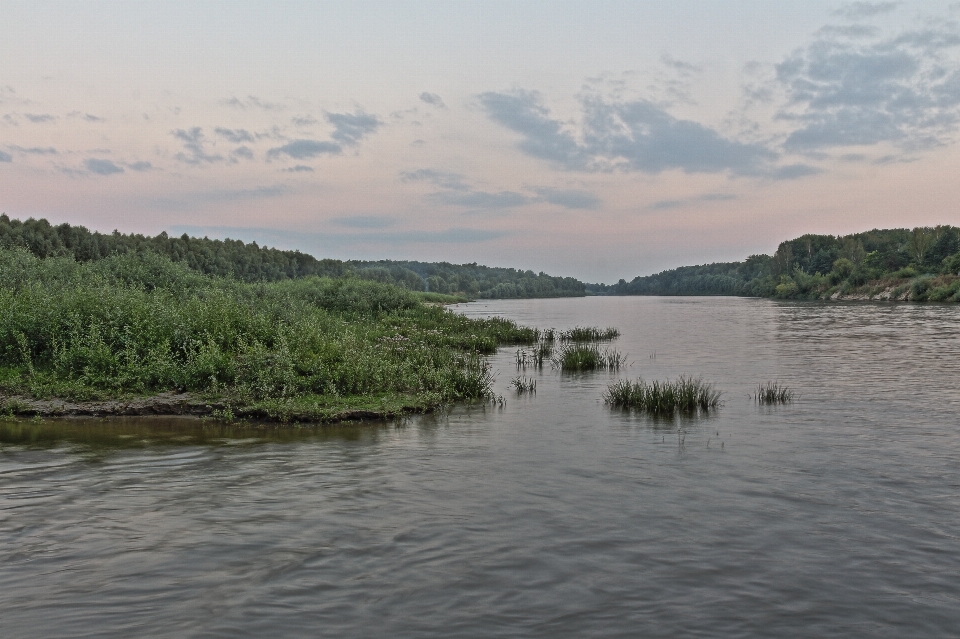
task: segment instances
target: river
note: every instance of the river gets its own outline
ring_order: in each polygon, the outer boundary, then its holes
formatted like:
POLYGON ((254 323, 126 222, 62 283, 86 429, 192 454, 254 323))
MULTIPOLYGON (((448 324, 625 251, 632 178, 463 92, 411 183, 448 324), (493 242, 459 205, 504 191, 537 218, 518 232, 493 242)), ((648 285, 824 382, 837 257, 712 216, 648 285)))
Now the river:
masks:
POLYGON ((623 334, 613 344, 632 364, 617 373, 561 374, 547 367, 536 373, 537 394, 520 397, 506 387, 516 372, 512 347, 490 358, 505 404, 465 407, 400 421, 317 428, 217 426, 184 419, 6 423, 0 451, 0 636, 6 637, 667 637, 957 637, 960 624, 960 307, 930 304, 802 303, 744 298, 611 298, 481 301, 454 309, 472 316, 502 315, 537 327, 616 326, 623 334), (666 379, 682 374, 701 376, 723 393, 724 406, 710 415, 664 420, 612 409, 600 400, 607 383, 618 377, 666 379), (750 397, 758 382, 783 382, 800 395, 792 404, 760 407, 750 397))

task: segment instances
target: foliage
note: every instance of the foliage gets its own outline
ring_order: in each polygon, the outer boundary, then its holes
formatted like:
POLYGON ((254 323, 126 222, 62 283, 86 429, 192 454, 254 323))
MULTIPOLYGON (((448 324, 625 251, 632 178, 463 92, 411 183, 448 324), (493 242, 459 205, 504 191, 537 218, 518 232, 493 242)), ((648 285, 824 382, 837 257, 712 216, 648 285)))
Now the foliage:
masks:
POLYGON ((591 343, 570 342, 560 346, 551 359, 553 366, 564 372, 577 372, 597 370, 617 370, 626 365, 626 356, 613 349, 606 348, 602 349, 597 343, 591 343))
POLYGON ((251 283, 203 274, 155 253, 115 255, 83 263, 71 257, 39 258, 23 248, 0 249, 0 392, 81 400, 139 395, 174 390, 226 398, 238 406, 259 406, 263 413, 281 417, 293 404, 329 405, 329 398, 380 397, 384 402, 424 408, 444 402, 488 397, 492 380, 484 355, 505 343, 534 344, 540 333, 500 318, 474 320, 420 301, 416 295, 391 285, 357 279, 315 277, 251 283))
POLYGON ((755 400, 762 405, 787 403, 792 401, 795 394, 793 390, 777 382, 768 382, 759 384, 755 396, 755 400))
POLYGON ((608 286, 587 284, 587 293, 614 295, 731 295, 804 299, 823 298, 838 292, 848 294, 860 290, 888 290, 916 301, 929 300, 956 301, 951 278, 960 277, 960 228, 949 226, 875 230, 843 236, 808 234, 780 244, 773 256, 755 255, 742 262, 731 262, 682 267, 608 286), (900 292, 898 280, 921 278, 900 292), (924 281, 939 276, 947 278, 924 281))
POLYGON ((408 289, 471 296, 481 298, 537 298, 579 296, 585 295, 584 284, 574 278, 552 277, 542 272, 524 271, 511 268, 498 268, 479 265, 475 263, 455 265, 447 262, 431 263, 412 261, 392 261, 385 260, 376 262, 362 261, 352 261, 348 263, 361 278, 393 283, 408 289))
POLYGON ((12 220, 4 214, 0 216, 0 248, 23 247, 40 258, 72 256, 78 262, 96 261, 116 255, 134 255, 159 254, 200 273, 233 278, 248 282, 269 282, 313 276, 336 278, 352 277, 393 285, 412 291, 452 295, 458 297, 505 298, 584 296, 584 283, 572 278, 553 277, 544 273, 466 264, 380 261, 373 262, 321 259, 296 251, 285 251, 236 240, 219 240, 187 236, 171 237, 165 232, 153 237, 136 234, 104 234, 68 224, 52 225, 45 219, 12 220))
POLYGON ((636 382, 621 379, 609 384, 603 400, 608 404, 616 407, 633 409, 654 414, 670 414, 676 412, 692 413, 703 412, 718 408, 721 404, 720 398, 721 393, 715 390, 711 384, 704 383, 700 378, 680 376, 677 380, 648 383, 639 378, 636 382))

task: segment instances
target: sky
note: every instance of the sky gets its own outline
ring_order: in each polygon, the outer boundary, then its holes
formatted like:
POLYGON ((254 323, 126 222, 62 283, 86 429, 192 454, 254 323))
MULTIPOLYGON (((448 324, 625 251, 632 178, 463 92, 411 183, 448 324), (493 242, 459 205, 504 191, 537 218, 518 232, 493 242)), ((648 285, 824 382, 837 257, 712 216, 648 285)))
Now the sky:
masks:
POLYGON ((682 265, 734 260, 775 251, 779 242, 807 233, 842 234, 878 228, 960 224, 960 2, 770 2, 766 1, 552 2, 15 2, 0 0, 0 21, 8 27, 0 43, 0 210, 15 218, 41 217, 105 232, 170 233, 233 238, 340 259, 399 259, 507 266, 609 283, 682 265))

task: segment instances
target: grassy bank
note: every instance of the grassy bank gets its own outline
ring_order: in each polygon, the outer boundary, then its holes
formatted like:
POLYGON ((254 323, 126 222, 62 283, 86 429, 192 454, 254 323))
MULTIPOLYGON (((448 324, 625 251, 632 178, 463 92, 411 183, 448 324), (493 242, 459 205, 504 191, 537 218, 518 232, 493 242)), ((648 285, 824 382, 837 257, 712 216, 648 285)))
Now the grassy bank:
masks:
MULTIPOLYGON (((70 257, 39 258, 24 249, 0 249, 0 412, 29 407, 37 400, 128 405, 135 400, 164 393, 188 394, 183 404, 227 418, 249 415, 284 420, 321 420, 353 415, 369 416, 426 410, 448 402, 486 399, 490 396, 492 379, 484 355, 507 343, 526 344, 537 342, 538 332, 501 319, 471 320, 424 301, 424 295, 372 281, 310 277, 266 283, 249 283, 200 273, 157 254, 123 255, 82 263, 70 257)), ((449 301, 432 295, 427 302, 449 301)))

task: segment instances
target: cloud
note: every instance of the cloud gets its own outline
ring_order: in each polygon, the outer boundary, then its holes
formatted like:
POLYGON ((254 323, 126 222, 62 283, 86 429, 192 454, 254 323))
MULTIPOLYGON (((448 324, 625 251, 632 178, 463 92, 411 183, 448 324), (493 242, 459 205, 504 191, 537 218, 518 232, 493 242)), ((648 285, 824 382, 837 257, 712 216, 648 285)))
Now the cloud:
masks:
POLYGON ((327 113, 325 117, 336 128, 330 137, 345 146, 353 146, 358 144, 364 137, 375 132, 381 124, 380 119, 361 111, 352 114, 346 113, 327 113))
POLYGON ((14 146, 7 147, 11 149, 24 154, 43 155, 57 155, 58 153, 56 149, 52 147, 32 147, 26 148, 14 145, 14 146))
POLYGON ((592 159, 589 149, 580 145, 571 132, 564 130, 560 122, 549 118, 549 111, 540 104, 540 95, 535 92, 520 91, 512 94, 489 92, 478 95, 480 102, 490 118, 505 127, 521 134, 523 138, 518 145, 521 151, 529 155, 549 161, 564 168, 585 170, 590 168, 592 159))
POLYGON ((175 197, 162 197, 152 198, 146 201, 147 205, 157 209, 176 210, 182 211, 208 206, 212 203, 219 203, 235 201, 269 199, 285 196, 292 192, 291 187, 281 184, 243 189, 216 189, 191 193, 185 193, 175 197))
POLYGON ((12 156, 6 152, 0 151, 0 162, 12 162, 12 156))
POLYGON ((591 193, 585 191, 575 190, 561 190, 549 188, 539 188, 535 190, 540 200, 570 209, 585 209, 594 210, 599 208, 601 204, 601 200, 591 193))
POLYGON ((662 200, 652 204, 647 207, 648 210, 665 210, 682 207, 688 204, 688 201, 684 200, 662 200))
POLYGON ((709 193, 688 198, 657 201, 645 207, 646 210, 655 211, 659 211, 690 207, 705 202, 718 202, 736 200, 737 196, 732 194, 716 193, 709 193))
POLYGON ((316 157, 320 155, 337 155, 342 153, 342 146, 333 142, 325 141, 317 141, 306 139, 298 139, 290 142, 282 146, 270 149, 267 153, 268 158, 274 158, 282 155, 286 155, 294 159, 308 159, 316 157))
POLYGON ((362 229, 379 229, 396 225, 396 220, 382 216, 366 215, 359 215, 357 216, 335 218, 330 221, 339 226, 362 229))
POLYGON ((308 115, 303 116, 296 116, 291 119, 292 124, 298 127, 303 127, 310 126, 317 123, 319 121, 312 116, 308 115))
POLYGON ((419 99, 424 102, 431 105, 441 108, 446 108, 446 107, 442 99, 439 95, 427 92, 424 92, 419 95, 419 99))
POLYGON ((124 172, 124 169, 113 162, 109 160, 90 158, 83 163, 87 171, 99 175, 110 175, 124 172))
POLYGON ((431 169, 420 169, 413 171, 400 173, 402 182, 426 181, 445 189, 460 191, 468 191, 471 187, 467 183, 463 175, 456 173, 442 171, 431 169))
POLYGON ((129 169, 139 172, 145 172, 153 169, 153 165, 147 161, 138 161, 126 165, 129 169))
POLYGON ((778 119, 795 124, 784 143, 785 150, 807 153, 830 147, 868 146, 886 142, 910 151, 947 144, 960 121, 960 67, 956 59, 956 50, 960 45, 960 33, 946 26, 904 32, 894 36, 862 38, 835 32, 822 32, 810 45, 796 51, 776 66, 776 81, 786 93, 787 101, 777 114, 778 119))
POLYGON ((579 133, 575 135, 558 120, 552 119, 535 92, 507 93, 486 92, 478 98, 492 120, 522 135, 519 149, 529 155, 546 160, 563 169, 590 171, 614 170, 637 171, 653 174, 675 169, 690 173, 710 173, 729 172, 740 175, 756 175, 770 172, 770 165, 777 157, 776 153, 759 144, 747 144, 725 138, 714 130, 693 121, 676 119, 658 106, 646 100, 630 102, 606 101, 600 97, 586 98, 582 101, 583 118, 579 133))
POLYGON ((254 154, 252 150, 245 146, 241 146, 231 151, 231 156, 235 158, 254 159, 254 154))
POLYGON ((214 163, 224 161, 223 155, 217 154, 211 154, 206 152, 204 147, 208 144, 203 133, 202 128, 198 127, 194 127, 188 130, 180 129, 172 131, 171 135, 183 142, 184 152, 177 153, 174 157, 178 160, 185 163, 195 165, 206 163, 214 163))
POLYGON ((521 206, 531 202, 532 198, 519 193, 508 191, 493 192, 477 191, 446 191, 430 194, 431 198, 445 204, 478 209, 503 209, 521 206))
POLYGON ((238 144, 245 142, 254 142, 254 137, 249 132, 243 129, 229 129, 221 127, 215 128, 215 133, 225 138, 231 142, 238 144))
POLYGON ((889 13, 897 9, 901 2, 890 1, 873 3, 860 1, 847 3, 842 6, 834 12, 834 15, 852 20, 859 20, 889 13))
POLYGON ((675 70, 682 76, 690 76, 690 75, 702 73, 703 68, 699 66, 679 60, 675 59, 668 55, 665 54, 661 56, 661 63, 675 70))
POLYGON ((775 179, 784 180, 790 180, 817 174, 824 172, 821 169, 804 164, 794 164, 778 167, 771 176, 775 179))
POLYGON ((309 250, 324 249, 341 249, 344 245, 377 244, 397 245, 446 243, 459 244, 480 243, 511 235, 510 231, 456 227, 435 231, 419 231, 415 230, 395 231, 366 230, 357 232, 335 233, 305 233, 301 231, 290 231, 278 229, 222 227, 210 227, 177 225, 171 228, 172 235, 184 233, 197 236, 229 237, 246 241, 256 241, 264 245, 278 245, 309 250))
POLYGON ((56 116, 49 114, 36 114, 24 113, 23 116, 28 120, 33 123, 42 123, 51 122, 57 119, 56 116))
POLYGON ((328 113, 325 117, 335 127, 330 136, 333 141, 321 141, 306 139, 297 139, 281 146, 270 149, 267 153, 268 158, 276 158, 282 155, 295 159, 307 159, 323 155, 338 155, 342 153, 344 148, 358 145, 364 137, 376 131, 381 124, 380 119, 361 111, 354 113, 328 113))
POLYGON ((737 196, 732 194, 716 193, 711 193, 700 196, 698 199, 702 201, 728 201, 737 199, 737 196))
POLYGON ((79 118, 88 122, 105 122, 104 118, 99 117, 88 113, 83 113, 78 111, 74 111, 67 114, 67 117, 74 118, 79 118))
POLYGON ((299 164, 292 167, 282 169, 282 171, 289 172, 314 172, 314 169, 312 167, 305 165, 299 164))
POLYGON ((591 193, 579 190, 567 190, 544 187, 529 189, 536 193, 536 197, 512 191, 489 192, 473 188, 462 174, 426 168, 403 172, 399 176, 403 182, 427 182, 444 190, 428 194, 430 199, 444 204, 479 209, 503 209, 541 202, 545 202, 571 209, 597 209, 601 203, 599 199, 591 193))
POLYGON ((249 95, 244 99, 240 99, 235 96, 227 99, 219 101, 223 105, 243 110, 254 108, 269 111, 282 110, 286 108, 283 104, 266 102, 255 96, 249 95))

